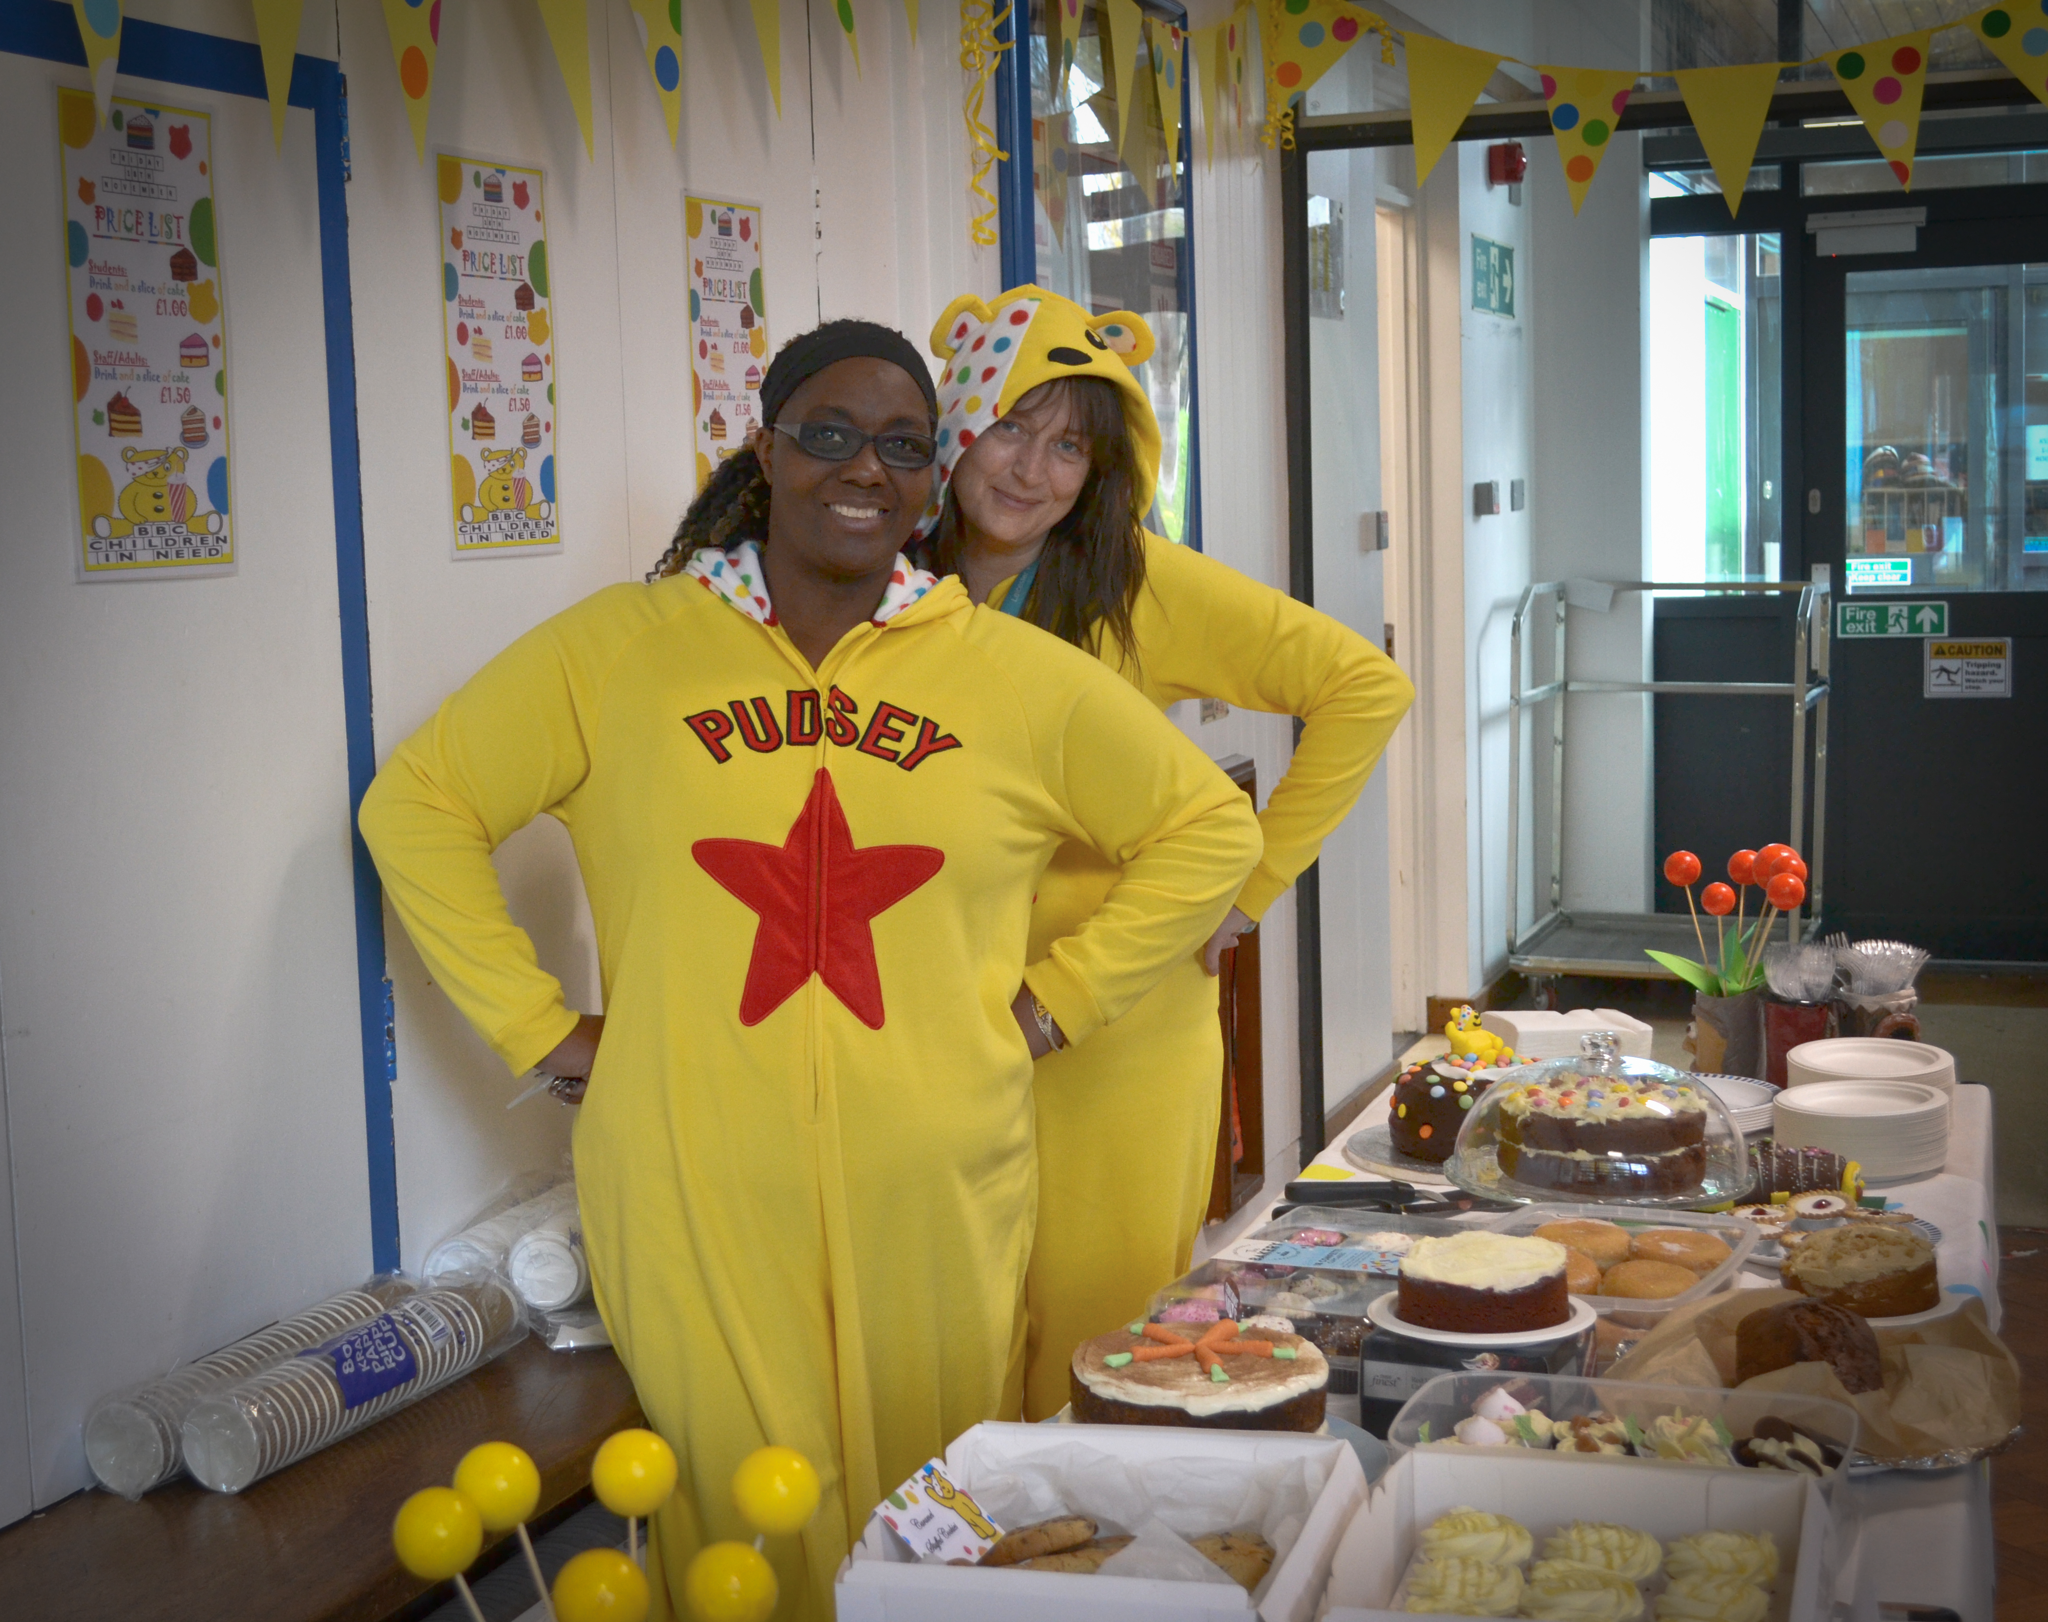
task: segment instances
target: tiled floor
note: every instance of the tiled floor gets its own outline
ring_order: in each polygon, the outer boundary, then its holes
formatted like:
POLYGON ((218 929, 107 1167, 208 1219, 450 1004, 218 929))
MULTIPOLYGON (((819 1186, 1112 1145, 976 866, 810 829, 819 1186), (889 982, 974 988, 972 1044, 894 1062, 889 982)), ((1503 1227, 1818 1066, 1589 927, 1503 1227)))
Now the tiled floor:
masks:
POLYGON ((2003 1227, 2000 1283, 2003 1317, 2000 1336, 2016 1355, 2021 1368, 2024 1433, 2011 1449, 1994 1461, 1992 1474, 1998 1570, 1997 1622, 2048 1622, 2048 1229, 2003 1227))

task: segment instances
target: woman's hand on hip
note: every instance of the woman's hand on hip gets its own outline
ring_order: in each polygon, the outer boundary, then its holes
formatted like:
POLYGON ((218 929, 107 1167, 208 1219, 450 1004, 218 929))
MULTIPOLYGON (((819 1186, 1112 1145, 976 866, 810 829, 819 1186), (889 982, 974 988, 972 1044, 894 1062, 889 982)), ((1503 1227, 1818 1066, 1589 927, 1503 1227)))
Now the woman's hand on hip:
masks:
POLYGON ((1213 977, 1219 975, 1223 954, 1236 946, 1240 936, 1253 932, 1257 927, 1256 922, 1234 905, 1202 949, 1202 961, 1206 972, 1213 977))
POLYGON ((1035 1061, 1065 1045, 1065 1040, 1048 1013, 1042 1026, 1039 1016, 1040 1006, 1028 986, 1021 987, 1011 1005, 1011 1011, 1035 1061))
POLYGON ((582 1101, 601 1041, 605 1022, 604 1015, 581 1015, 573 1031, 535 1065, 536 1072, 555 1078, 549 1094, 565 1104, 576 1104, 582 1101))

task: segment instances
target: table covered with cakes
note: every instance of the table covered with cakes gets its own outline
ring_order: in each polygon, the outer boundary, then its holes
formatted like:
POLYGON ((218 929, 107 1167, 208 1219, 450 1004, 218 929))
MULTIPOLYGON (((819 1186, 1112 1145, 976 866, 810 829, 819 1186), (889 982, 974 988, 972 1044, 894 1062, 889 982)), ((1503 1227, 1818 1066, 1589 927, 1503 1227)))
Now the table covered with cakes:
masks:
POLYGON ((888 1497, 839 1574, 841 1617, 1222 1616, 1361 1622, 1408 1614, 1746 1622, 1879 1617, 1879 1599, 1988 1618, 1993 1578, 1987 1460, 2018 1426, 2017 1366, 1999 1340, 1989 1092, 1946 1080, 1938 1135, 1918 1116, 1810 1128, 1764 1083, 1678 1071, 1626 1053, 1604 1032, 1573 1056, 1520 1064, 1510 1051, 1424 1062, 1407 1070, 1260 1218, 1156 1296, 1146 1311, 1074 1348, 1068 1411, 1043 1425, 978 1425, 888 1497))

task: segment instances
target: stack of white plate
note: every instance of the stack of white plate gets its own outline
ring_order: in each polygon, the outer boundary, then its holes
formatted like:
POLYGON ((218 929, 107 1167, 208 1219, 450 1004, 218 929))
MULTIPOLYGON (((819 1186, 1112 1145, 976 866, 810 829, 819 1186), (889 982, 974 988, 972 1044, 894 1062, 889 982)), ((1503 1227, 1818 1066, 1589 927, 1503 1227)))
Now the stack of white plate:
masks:
POLYGON ((1868 1182, 1895 1182, 1937 1174, 1945 1164, 1949 1125, 1949 1096, 1939 1088, 1915 1081, 1820 1081, 1780 1092, 1773 1103, 1773 1136, 1779 1145, 1819 1147, 1860 1163, 1868 1182))
POLYGON ((1743 1077, 1715 1074, 1699 1074, 1692 1078, 1715 1094, 1727 1108, 1734 1124, 1743 1134, 1746 1143, 1771 1134, 1774 1119, 1772 1105, 1780 1090, 1763 1081, 1743 1077))
POLYGON ((1902 1081, 1931 1086, 1950 1095, 1956 1086, 1956 1066, 1950 1053, 1932 1045, 1893 1038, 1843 1037, 1811 1042, 1792 1047, 1786 1055, 1787 1087, 1838 1081, 1902 1081))

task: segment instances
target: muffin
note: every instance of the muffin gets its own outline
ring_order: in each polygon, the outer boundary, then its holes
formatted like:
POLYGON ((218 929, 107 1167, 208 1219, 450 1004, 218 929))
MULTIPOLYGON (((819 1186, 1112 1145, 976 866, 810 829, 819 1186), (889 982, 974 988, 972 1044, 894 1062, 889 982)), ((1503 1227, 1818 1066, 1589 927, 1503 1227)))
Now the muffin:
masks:
POLYGON ((1732 1254, 1729 1246, 1716 1236, 1696 1229, 1660 1228, 1635 1232, 1630 1241, 1631 1258, 1669 1262, 1686 1268, 1696 1275, 1703 1276, 1728 1261, 1732 1254))
POLYGON ((1603 1279, 1602 1293, 1608 1296, 1648 1300, 1669 1299, 1697 1286, 1701 1282, 1698 1274, 1673 1262, 1632 1258, 1608 1269, 1603 1279))
POLYGON ((1534 1230, 1534 1235, 1574 1249, 1589 1257, 1602 1269, 1630 1258, 1631 1242, 1628 1232, 1614 1223, 1588 1219, 1571 1219, 1546 1223, 1534 1230))
POLYGON ((1856 1225, 1820 1230, 1788 1253, 1780 1269, 1781 1279, 1787 1288, 1867 1317, 1894 1317, 1930 1310, 1940 1303, 1934 1247, 1923 1236, 1904 1228, 1856 1225))

